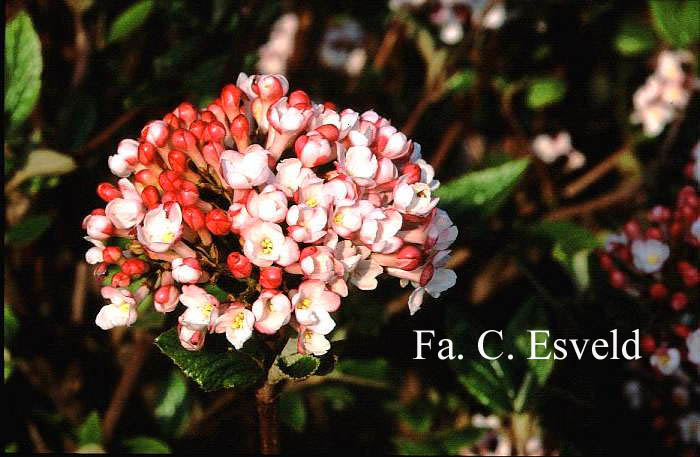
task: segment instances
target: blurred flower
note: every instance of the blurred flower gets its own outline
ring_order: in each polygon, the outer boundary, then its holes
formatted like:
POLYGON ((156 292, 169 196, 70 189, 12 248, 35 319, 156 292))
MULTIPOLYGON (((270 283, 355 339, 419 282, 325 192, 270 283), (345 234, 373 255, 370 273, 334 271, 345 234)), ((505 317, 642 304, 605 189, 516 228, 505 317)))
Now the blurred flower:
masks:
POLYGON ((354 19, 347 17, 340 17, 332 19, 326 29, 321 41, 321 47, 319 53, 320 60, 323 65, 334 70, 342 70, 351 76, 355 76, 359 74, 364 67, 366 59, 366 52, 363 45, 364 33, 360 24, 354 19))
POLYGON ((536 136, 532 144, 533 153, 544 162, 548 164, 553 164, 559 157, 566 157, 567 161, 566 166, 566 171, 572 171, 581 167, 585 164, 585 156, 579 151, 573 148, 570 135, 567 131, 561 131, 555 136, 551 136, 544 134, 536 136))
POLYGON ((670 252, 669 247, 665 244, 653 238, 648 240, 635 240, 631 246, 631 250, 635 267, 646 273, 652 273, 660 270, 668 257, 670 252))
POLYGON ((631 409, 638 410, 642 407, 643 395, 642 387, 641 383, 637 380, 631 380, 626 382, 623 389, 624 396, 625 396, 631 409))
POLYGON ((660 348, 650 358, 650 365, 658 369, 663 374, 668 376, 676 372, 680 366, 681 358, 679 350, 675 348, 660 348))
POLYGON ((693 363, 700 366, 700 329, 696 329, 696 330, 689 334, 686 340, 688 351, 688 360, 693 363))
POLYGON ((287 13, 280 17, 273 25, 268 42, 262 46, 259 50, 258 70, 262 73, 274 74, 285 73, 288 60, 294 52, 295 38, 299 25, 299 20, 297 15, 293 13, 287 13))
POLYGON ((696 412, 691 412, 678 420, 678 424, 681 434, 681 439, 686 443, 693 445, 700 445, 700 413, 696 412))

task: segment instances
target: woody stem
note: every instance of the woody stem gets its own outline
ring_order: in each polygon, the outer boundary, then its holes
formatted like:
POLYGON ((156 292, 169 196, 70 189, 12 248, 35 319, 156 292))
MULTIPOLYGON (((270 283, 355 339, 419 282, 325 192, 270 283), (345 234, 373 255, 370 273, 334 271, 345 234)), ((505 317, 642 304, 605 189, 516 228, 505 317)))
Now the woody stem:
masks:
POLYGON ((280 454, 277 395, 275 385, 266 383, 256 390, 256 404, 258 413, 260 442, 260 453, 264 455, 280 454))

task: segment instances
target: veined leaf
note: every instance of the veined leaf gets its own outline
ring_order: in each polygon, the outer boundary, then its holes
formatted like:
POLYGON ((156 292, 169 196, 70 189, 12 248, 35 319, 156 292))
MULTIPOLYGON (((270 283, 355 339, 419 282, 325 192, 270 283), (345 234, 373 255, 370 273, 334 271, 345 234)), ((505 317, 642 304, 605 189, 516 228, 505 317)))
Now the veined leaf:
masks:
POLYGON ((10 128, 16 127, 23 122, 32 111, 39 97, 41 85, 41 76, 43 65, 40 40, 35 30, 31 19, 25 11, 20 11, 5 27, 5 93, 4 97, 5 113, 9 114, 10 128))
POLYGON ((143 25, 152 11, 154 4, 153 0, 141 0, 123 11, 113 22, 110 29, 108 41, 111 43, 120 41, 125 39, 143 25))

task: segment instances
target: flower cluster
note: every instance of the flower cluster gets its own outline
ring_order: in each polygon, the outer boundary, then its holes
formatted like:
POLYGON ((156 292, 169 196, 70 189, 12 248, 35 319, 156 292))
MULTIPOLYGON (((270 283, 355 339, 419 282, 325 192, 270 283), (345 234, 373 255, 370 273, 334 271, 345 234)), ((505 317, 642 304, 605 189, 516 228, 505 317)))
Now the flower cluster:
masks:
POLYGON ((544 134, 539 135, 533 140, 532 147, 533 152, 539 159, 548 164, 551 164, 561 157, 566 159, 565 171, 572 171, 582 167, 585 163, 586 157, 572 146, 570 134, 565 131, 561 131, 555 136, 551 136, 544 134))
POLYGON ((284 73, 287 68, 287 63, 293 54, 296 35, 299 27, 299 19, 297 15, 293 13, 286 13, 276 20, 272 27, 268 42, 261 46, 258 52, 259 56, 257 67, 259 72, 269 74, 284 73))
POLYGON ((655 71, 647 79, 644 85, 637 89, 633 97, 634 110, 631 116, 631 121, 636 124, 641 123, 645 134, 649 136, 658 136, 667 124, 671 122, 688 103, 691 93, 697 87, 697 82, 684 67, 689 67, 694 57, 690 52, 683 50, 674 51, 664 50, 659 54, 655 71))
POLYGON ((700 245, 700 198, 694 187, 686 186, 679 193, 674 210, 664 206, 656 206, 648 212, 644 223, 634 220, 627 222, 622 233, 609 236, 604 251, 599 253, 600 264, 607 273, 611 284, 642 300, 658 305, 655 321, 649 331, 642 339, 643 349, 650 355, 650 364, 664 375, 671 375, 680 368, 684 359, 700 367, 700 330, 697 331, 700 299, 699 249, 700 245))
POLYGON ((327 337, 336 325, 331 316, 352 287, 362 290, 376 289, 379 277, 392 276, 414 287, 408 303, 412 314, 419 309, 426 293, 434 297, 455 284, 456 274, 445 267, 457 230, 447 214, 436 206, 434 170, 421 156, 420 147, 374 111, 336 110, 332 104, 315 104, 301 89, 288 93, 289 84, 283 75, 240 75, 236 84, 226 85, 214 103, 201 110, 183 102, 161 120, 147 123, 138 139, 124 139, 109 160, 109 168, 119 178, 117 186, 102 182, 96 192, 108 205, 94 210, 82 222, 92 246, 85 256, 103 282, 102 294, 109 302, 99 313, 95 322, 103 329, 134 323, 143 300, 151 294, 156 311, 170 313, 181 303, 186 308, 179 317, 178 331, 182 345, 188 350, 200 350, 208 333, 222 333, 237 350, 254 333, 273 334, 288 325, 298 332, 299 351, 322 355, 331 347, 327 337))
POLYGON ((330 21, 323 36, 319 53, 319 57, 322 64, 327 67, 334 70, 341 70, 352 76, 357 76, 363 70, 367 56, 363 44, 364 32, 360 24, 355 20, 349 17, 339 17, 330 21))

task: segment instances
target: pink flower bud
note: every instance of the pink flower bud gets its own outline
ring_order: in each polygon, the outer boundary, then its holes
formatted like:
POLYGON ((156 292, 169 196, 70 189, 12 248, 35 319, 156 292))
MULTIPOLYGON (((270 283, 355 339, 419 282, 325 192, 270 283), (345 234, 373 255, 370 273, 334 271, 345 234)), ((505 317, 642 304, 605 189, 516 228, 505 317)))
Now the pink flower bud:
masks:
POLYGON ((157 206, 160 202, 160 195, 158 189, 152 185, 149 185, 143 189, 142 194, 141 192, 141 197, 144 203, 148 209, 152 209, 157 206))
POLYGON ((132 258, 125 260, 121 266, 122 272, 131 277, 140 276, 149 271, 150 267, 148 263, 143 260, 139 258, 132 258))
POLYGON ((335 148, 331 146, 330 142, 318 132, 313 131, 303 135, 299 136, 296 141, 294 147, 297 156, 304 166, 310 168, 323 165, 330 162, 336 158, 335 148))
POLYGON ((197 117, 197 110, 192 104, 187 102, 183 102, 175 108, 173 112, 178 118, 184 122, 187 128, 197 117))
POLYGON ((200 209, 195 206, 188 206, 183 209, 183 218, 186 224, 194 230, 199 230, 205 226, 205 217, 204 213, 200 209))
POLYGON ((245 256, 237 252, 233 252, 228 255, 227 260, 227 265, 233 276, 237 279, 244 279, 250 276, 252 272, 252 265, 249 259, 245 256))
POLYGON ((231 226, 231 222, 226 211, 219 209, 214 209, 207 214, 205 220, 206 226, 212 234, 222 236, 228 234, 230 231, 231 226))
POLYGON ((260 274, 260 279, 259 281, 262 287, 266 289, 275 289, 279 288, 282 283, 283 270, 279 267, 275 266, 269 266, 261 269, 260 274))
POLYGON ((177 327, 179 340, 184 349, 191 351, 197 351, 202 349, 206 336, 206 330, 194 330, 180 322, 177 327))
POLYGON ((108 202, 116 198, 122 197, 121 193, 115 186, 110 183, 103 182, 99 184, 97 188, 97 193, 104 201, 108 202))
POLYGON ((110 264, 114 264, 118 262, 122 257, 122 252, 120 248, 116 246, 106 246, 102 253, 104 262, 110 264))
POLYGON ((157 311, 165 313, 173 311, 176 307, 179 300, 179 291, 174 285, 165 285, 156 290, 154 297, 154 306, 157 311))
POLYGON ((144 127, 141 133, 142 137, 148 142, 153 144, 158 147, 164 147, 167 143, 169 137, 170 131, 168 126, 165 122, 161 121, 152 121, 144 127))
POLYGON ((199 262, 196 258, 176 258, 171 262, 172 270, 172 276, 175 281, 185 284, 193 284, 198 282, 202 276, 203 271, 199 262))

